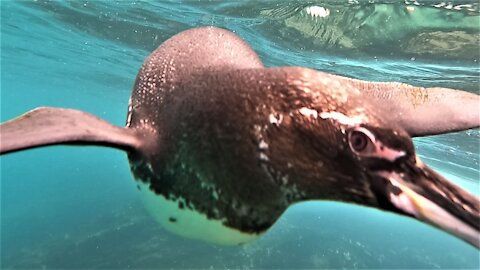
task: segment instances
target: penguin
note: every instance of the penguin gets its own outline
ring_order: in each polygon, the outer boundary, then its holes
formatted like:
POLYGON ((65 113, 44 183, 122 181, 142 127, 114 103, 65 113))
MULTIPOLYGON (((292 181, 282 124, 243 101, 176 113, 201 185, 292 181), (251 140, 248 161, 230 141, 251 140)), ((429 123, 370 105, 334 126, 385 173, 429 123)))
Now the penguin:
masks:
POLYGON ((260 59, 247 43, 230 31, 214 27, 201 27, 184 31, 165 41, 144 62, 136 78, 129 103, 126 126, 118 127, 85 112, 72 109, 43 107, 35 109, 0 125, 0 153, 5 154, 36 147, 58 144, 106 146, 121 149, 127 153, 131 170, 149 210, 155 219, 169 231, 187 237, 219 244, 236 245, 252 241, 268 230, 291 204, 308 200, 333 200, 368 206, 410 217, 431 224, 479 248, 480 200, 453 184, 428 167, 416 156, 412 138, 480 127, 479 95, 446 88, 421 88, 398 83, 382 83, 361 81, 300 67, 264 67, 260 59))

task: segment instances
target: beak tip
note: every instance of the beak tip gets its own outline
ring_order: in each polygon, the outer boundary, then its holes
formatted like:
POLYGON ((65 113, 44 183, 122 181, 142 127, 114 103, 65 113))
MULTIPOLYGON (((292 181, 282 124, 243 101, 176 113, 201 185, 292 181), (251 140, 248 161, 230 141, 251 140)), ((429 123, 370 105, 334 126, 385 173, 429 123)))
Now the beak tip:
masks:
POLYGON ((451 183, 437 173, 421 163, 417 158, 416 169, 405 173, 381 171, 376 174, 386 181, 384 186, 389 188, 383 188, 384 195, 397 211, 417 219, 423 222, 428 223, 455 236, 480 249, 480 214, 479 207, 480 203, 479 199, 451 183))

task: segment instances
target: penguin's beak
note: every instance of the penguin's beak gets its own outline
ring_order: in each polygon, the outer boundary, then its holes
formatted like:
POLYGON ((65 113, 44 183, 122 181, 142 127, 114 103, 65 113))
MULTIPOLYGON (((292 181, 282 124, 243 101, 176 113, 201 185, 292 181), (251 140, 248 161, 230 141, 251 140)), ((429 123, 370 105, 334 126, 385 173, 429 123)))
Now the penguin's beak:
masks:
POLYGON ((453 184, 437 173, 425 165, 418 159, 414 162, 400 164, 400 170, 382 170, 375 172, 376 178, 372 183, 372 190, 376 196, 381 207, 388 210, 397 212, 414 217, 417 219, 435 226, 460 238, 478 248, 480 248, 480 202, 477 197, 465 191, 453 184))

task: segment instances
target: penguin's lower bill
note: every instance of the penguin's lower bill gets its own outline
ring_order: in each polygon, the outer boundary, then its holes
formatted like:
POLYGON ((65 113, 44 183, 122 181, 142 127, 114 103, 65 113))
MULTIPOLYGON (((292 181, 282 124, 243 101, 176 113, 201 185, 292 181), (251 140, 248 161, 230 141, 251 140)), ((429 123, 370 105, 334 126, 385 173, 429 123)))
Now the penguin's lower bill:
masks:
POLYGON ((454 235, 477 247, 480 247, 480 241, 477 229, 480 224, 478 217, 475 213, 478 208, 478 200, 472 195, 453 185, 443 177, 425 165, 417 158, 416 165, 404 165, 401 170, 383 171, 373 172, 377 179, 372 183, 376 186, 373 190, 379 201, 384 203, 380 206, 387 210, 414 217, 419 220, 430 224, 454 235))

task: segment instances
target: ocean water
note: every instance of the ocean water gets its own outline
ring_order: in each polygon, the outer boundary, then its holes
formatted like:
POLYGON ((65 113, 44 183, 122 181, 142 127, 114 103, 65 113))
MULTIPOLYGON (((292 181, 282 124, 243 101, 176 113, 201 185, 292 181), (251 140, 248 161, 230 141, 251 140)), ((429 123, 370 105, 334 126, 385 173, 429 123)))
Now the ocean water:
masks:
MULTIPOLYGON (((39 106, 69 107, 89 112, 118 125, 124 125, 128 100, 136 74, 145 57, 168 37, 194 26, 214 25, 232 30, 249 42, 267 66, 303 66, 364 80, 399 81, 415 85, 451 87, 479 93, 480 20, 477 1, 430 2, 364 1, 241 1, 237 2, 175 1, 1 1, 1 122, 39 106)), ((118 150, 96 147, 55 146, 1 156, 0 268, 4 269, 139 268, 232 268, 236 269, 263 268, 439 268, 476 269, 480 267, 478 250, 447 234, 415 220, 368 208, 333 202, 310 202, 292 206, 264 236, 251 244, 233 247, 218 246, 178 237, 165 231, 149 216, 141 202, 124 153, 118 150)), ((480 194, 479 151, 480 134, 478 130, 415 139, 417 150, 422 159, 449 179, 476 195, 480 194)))

